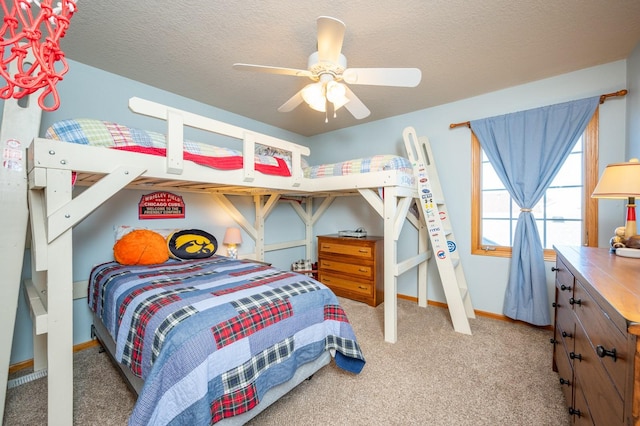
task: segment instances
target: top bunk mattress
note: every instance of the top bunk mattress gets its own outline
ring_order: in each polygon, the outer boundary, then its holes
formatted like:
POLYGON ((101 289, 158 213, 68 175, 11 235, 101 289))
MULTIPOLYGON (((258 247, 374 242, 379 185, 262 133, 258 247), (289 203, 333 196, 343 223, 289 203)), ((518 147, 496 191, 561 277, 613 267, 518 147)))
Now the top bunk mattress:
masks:
MULTIPOLYGON (((162 156, 166 156, 166 137, 161 133, 134 128, 107 121, 80 118, 58 121, 46 130, 45 138, 73 143, 162 156)), ((303 177, 313 179, 394 170, 411 176, 412 172, 411 162, 404 157, 393 155, 376 155, 371 157, 355 159, 336 163, 310 166, 302 158, 303 177)), ((234 170, 243 168, 243 156, 241 151, 206 143, 184 140, 184 159, 206 166, 222 170, 234 170)), ((255 154, 255 169, 264 174, 280 176, 292 176, 291 152, 256 143, 255 154)))
MULTIPOLYGON (((55 122, 45 133, 45 138, 67 142, 161 156, 166 156, 166 137, 161 133, 133 128, 111 122, 92 119, 69 119, 55 122)), ((206 166, 222 170, 234 170, 243 168, 243 159, 242 152, 232 149, 194 141, 184 140, 184 159, 206 166)), ((255 159, 256 170, 266 174, 282 176, 291 176, 291 156, 260 154, 265 147, 257 145, 255 159)))

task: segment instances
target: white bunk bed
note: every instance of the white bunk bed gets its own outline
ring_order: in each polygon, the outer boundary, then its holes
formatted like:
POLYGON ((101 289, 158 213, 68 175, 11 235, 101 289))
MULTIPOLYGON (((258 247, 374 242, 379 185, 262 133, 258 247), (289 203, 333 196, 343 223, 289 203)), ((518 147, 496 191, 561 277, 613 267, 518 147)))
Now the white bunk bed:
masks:
MULTIPOLYGON (((72 268, 72 228, 120 190, 127 188, 140 189, 159 188, 176 191, 210 193, 255 241, 255 260, 262 261, 266 251, 305 245, 309 259, 313 248, 313 225, 338 196, 362 196, 384 220, 384 340, 393 343, 397 341, 397 277, 414 267, 418 268, 418 301, 420 306, 427 306, 427 261, 429 257, 426 226, 421 211, 418 218, 408 210, 418 197, 416 184, 410 174, 392 170, 312 179, 303 177, 302 156, 309 155, 309 148, 201 116, 137 98, 132 98, 129 103, 132 111, 167 121, 167 142, 166 157, 93 147, 35 137, 27 152, 28 195, 31 232, 32 276, 25 286, 34 326, 34 371, 48 367, 49 391, 48 402, 50 423, 72 424, 72 362, 73 334, 72 299, 86 296, 86 282, 73 283, 72 268), (186 126, 225 135, 241 141, 244 167, 238 170, 217 170, 183 160, 183 131, 186 126), (264 222, 278 201, 285 196, 306 197, 305 208, 295 202, 290 202, 306 226, 305 240, 269 245, 264 242, 264 222), (291 152, 291 177, 271 176, 256 172, 254 165, 254 148, 257 143, 291 152), (419 232, 417 255, 401 262, 397 261, 397 243, 404 221, 409 221, 419 232), (255 223, 244 218, 229 200, 226 195, 244 195, 253 197, 255 208, 255 223), (88 187, 74 198, 72 190, 72 173, 76 174, 75 185, 88 187), (379 195, 379 188, 384 188, 384 198, 379 195), (320 205, 314 208, 313 201, 319 199, 320 205)), ((420 151, 421 147, 407 146, 407 150, 420 151)))

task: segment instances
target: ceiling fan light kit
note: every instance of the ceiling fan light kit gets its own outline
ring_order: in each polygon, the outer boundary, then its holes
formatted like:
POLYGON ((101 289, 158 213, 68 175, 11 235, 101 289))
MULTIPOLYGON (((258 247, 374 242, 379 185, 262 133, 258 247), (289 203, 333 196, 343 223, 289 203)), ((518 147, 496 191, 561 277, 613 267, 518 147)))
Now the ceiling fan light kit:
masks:
MULTIPOLYGON (((330 17, 322 16, 317 19, 318 32, 317 37, 318 50, 308 57, 308 70, 238 63, 234 64, 235 69, 301 77, 307 77, 316 82, 307 85, 277 109, 281 112, 290 112, 305 101, 314 110, 327 113, 329 103, 333 104, 334 118, 337 110, 344 106, 356 119, 363 119, 370 115, 370 111, 345 83, 356 85, 369 85, 403 87, 415 87, 421 82, 421 71, 416 68, 347 68, 347 59, 341 52, 346 25, 341 21, 330 17)), ((325 123, 329 119, 325 115, 325 123)))
POLYGON ((313 109, 320 112, 327 112, 327 102, 331 102, 333 105, 334 112, 346 104, 349 100, 346 96, 346 86, 331 79, 327 82, 324 74, 321 78, 320 82, 309 84, 302 89, 301 94, 304 101, 313 109))

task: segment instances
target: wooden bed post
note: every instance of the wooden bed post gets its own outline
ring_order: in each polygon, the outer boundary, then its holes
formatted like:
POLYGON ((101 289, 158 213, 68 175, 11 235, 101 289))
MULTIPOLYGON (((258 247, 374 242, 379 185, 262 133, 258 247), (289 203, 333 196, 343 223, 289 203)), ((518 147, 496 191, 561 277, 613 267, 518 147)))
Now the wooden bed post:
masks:
POLYGON ((254 195, 255 214, 255 218, 254 227, 256 230, 255 248, 256 256, 256 260, 264 261, 265 250, 264 231, 265 216, 263 210, 262 195, 254 195))
MULTIPOLYGON (((428 262, 424 261, 418 265, 418 305, 421 307, 427 307, 428 303, 428 262)), ((429 251, 428 235, 426 223, 426 219, 422 210, 416 206, 419 217, 417 226, 418 230, 418 249, 419 253, 427 253, 427 256, 430 256, 429 251)), ((419 203, 422 201, 417 197, 414 202, 419 203)))
POLYGON ((0 240, 0 269, 3 275, 0 284, 0 352, 0 425, 3 421, 9 367, 24 255, 28 221, 26 148, 39 133, 41 112, 35 96, 29 96, 20 101, 9 99, 4 101, 3 119, 0 131, 0 152, 3 156, 0 160, 0 221, 3 225, 4 235, 0 240))
POLYGON ((306 259, 311 259, 313 263, 313 259, 317 257, 313 251, 314 244, 313 233, 313 197, 311 196, 306 197, 305 211, 307 220, 305 220, 306 255, 306 259))
MULTIPOLYGON (((72 228, 69 228, 51 242, 49 238, 47 252, 47 288, 46 293, 48 322, 47 333, 48 397, 48 424, 73 424, 73 295, 72 246, 72 228)), ((71 177, 71 171, 47 169, 47 184, 45 198, 46 212, 55 212, 72 200, 71 177)), ((49 213, 48 219, 52 218, 49 213)))
POLYGON ((397 238, 394 231, 397 207, 397 195, 395 187, 385 187, 384 198, 383 202, 384 210, 383 218, 384 224, 384 312, 384 340, 394 344, 397 340, 397 276, 395 270, 397 258, 397 238))

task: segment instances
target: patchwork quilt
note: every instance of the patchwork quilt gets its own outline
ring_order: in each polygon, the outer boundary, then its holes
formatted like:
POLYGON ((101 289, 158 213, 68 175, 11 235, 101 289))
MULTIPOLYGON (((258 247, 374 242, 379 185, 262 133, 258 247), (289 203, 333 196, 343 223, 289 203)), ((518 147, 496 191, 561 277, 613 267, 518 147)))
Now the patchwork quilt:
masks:
POLYGON ((129 425, 188 425, 214 424, 222 419, 243 413, 254 408, 269 389, 290 379, 299 366, 316 359, 326 350, 330 350, 338 367, 356 374, 364 367, 365 360, 350 324, 335 295, 327 287, 307 276, 277 269, 250 261, 215 256, 202 260, 178 261, 170 260, 164 264, 141 266, 124 266, 114 262, 97 265, 91 272, 88 290, 88 306, 102 321, 116 343, 116 359, 146 381, 129 420, 129 425))
MULTIPOLYGON (((46 131, 45 138, 86 145, 96 146, 160 156, 166 156, 166 136, 160 133, 127 127, 116 123, 92 119, 80 119, 64 120, 56 122, 46 131)), ((183 158, 201 165, 223 170, 234 170, 243 168, 243 157, 240 151, 223 147, 218 147, 210 144, 185 140, 183 158)), ((280 176, 291 176, 291 165, 290 158, 277 155, 257 155, 255 157, 255 169, 261 173, 280 176)))
POLYGON ((408 174, 412 174, 412 166, 409 160, 403 157, 392 155, 376 155, 372 157, 356 159, 330 164, 325 164, 304 168, 304 176, 308 178, 319 178, 333 176, 340 176, 353 174, 375 172, 387 170, 398 170, 408 174))

